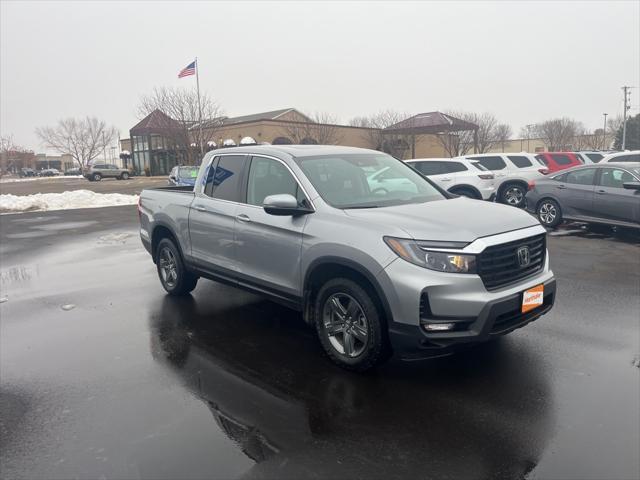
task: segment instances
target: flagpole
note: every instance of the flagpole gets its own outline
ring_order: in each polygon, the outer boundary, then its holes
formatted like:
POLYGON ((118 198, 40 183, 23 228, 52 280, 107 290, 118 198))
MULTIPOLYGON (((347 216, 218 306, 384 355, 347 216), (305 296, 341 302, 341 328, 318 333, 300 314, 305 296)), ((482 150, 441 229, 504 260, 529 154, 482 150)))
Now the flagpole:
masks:
POLYGON ((202 117, 200 97, 199 80, 199 71, 197 57, 195 57, 195 64, 197 87, 198 106, 199 114, 199 139, 200 149, 201 155, 203 155, 202 130, 202 117))

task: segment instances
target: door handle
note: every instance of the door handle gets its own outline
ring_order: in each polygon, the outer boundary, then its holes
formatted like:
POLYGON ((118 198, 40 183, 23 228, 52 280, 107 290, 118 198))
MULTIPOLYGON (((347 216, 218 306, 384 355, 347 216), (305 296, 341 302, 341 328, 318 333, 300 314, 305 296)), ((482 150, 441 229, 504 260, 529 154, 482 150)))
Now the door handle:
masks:
POLYGON ((245 214, 240 214, 236 216, 236 219, 242 222, 249 222, 251 221, 249 217, 245 214))
POLYGON ((451 178, 441 178, 442 181, 451 181, 451 178))
POLYGON ((207 209, 203 206, 199 205, 193 207, 194 209, 200 212, 205 212, 206 210, 207 209))
POLYGON ((568 188, 564 185, 558 185, 557 188, 560 189, 565 189, 568 188))
POLYGON ((604 190, 600 190, 596 191, 597 194, 602 195, 608 193, 604 190))

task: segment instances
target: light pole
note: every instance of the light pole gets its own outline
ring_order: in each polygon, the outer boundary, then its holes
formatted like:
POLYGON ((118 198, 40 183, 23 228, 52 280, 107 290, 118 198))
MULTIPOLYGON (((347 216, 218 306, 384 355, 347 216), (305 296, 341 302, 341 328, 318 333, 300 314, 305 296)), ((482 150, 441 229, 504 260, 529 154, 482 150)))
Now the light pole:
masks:
POLYGON ((608 113, 603 113, 604 118, 603 135, 603 139, 602 150, 605 150, 606 144, 606 137, 607 119, 608 113))

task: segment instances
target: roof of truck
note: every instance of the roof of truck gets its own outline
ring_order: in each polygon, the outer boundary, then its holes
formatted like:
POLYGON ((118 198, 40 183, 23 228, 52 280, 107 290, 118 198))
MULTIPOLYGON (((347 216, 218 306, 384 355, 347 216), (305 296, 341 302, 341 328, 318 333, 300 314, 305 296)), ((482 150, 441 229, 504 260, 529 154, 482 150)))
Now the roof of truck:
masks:
POLYGON ((384 152, 362 148, 330 145, 250 145, 244 146, 220 149, 211 152, 215 155, 233 153, 273 155, 284 154, 296 158, 328 155, 351 154, 363 154, 367 153, 380 154, 384 152))

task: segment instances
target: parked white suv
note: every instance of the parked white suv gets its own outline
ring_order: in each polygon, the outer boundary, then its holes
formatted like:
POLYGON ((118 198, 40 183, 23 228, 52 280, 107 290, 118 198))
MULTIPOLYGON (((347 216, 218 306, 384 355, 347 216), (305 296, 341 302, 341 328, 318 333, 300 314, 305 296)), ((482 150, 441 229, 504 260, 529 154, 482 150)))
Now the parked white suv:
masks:
POLYGON ((406 160, 405 162, 433 181, 442 188, 454 194, 474 199, 482 199, 492 201, 495 197, 495 176, 478 162, 464 159, 436 158, 406 160))
POLYGON ((640 150, 633 151, 625 151, 613 153, 606 156, 600 161, 604 163, 615 162, 640 162, 640 150))
POLYGON ((532 154, 524 153, 504 154, 489 153, 469 155, 462 157, 456 157, 478 162, 495 174, 496 198, 498 202, 518 207, 523 207, 526 193, 529 187, 529 182, 542 177, 548 173, 548 169, 532 154))

